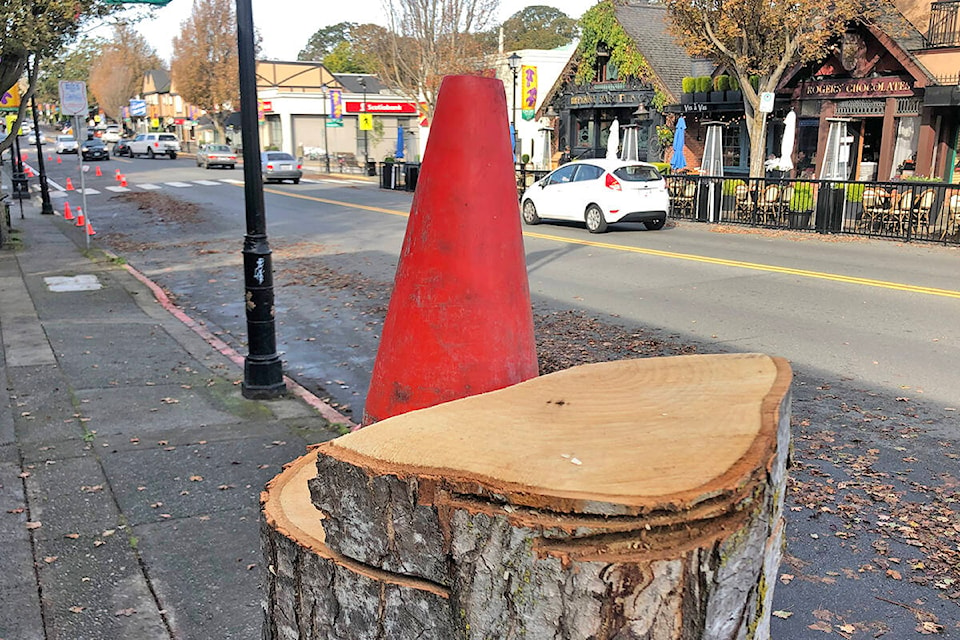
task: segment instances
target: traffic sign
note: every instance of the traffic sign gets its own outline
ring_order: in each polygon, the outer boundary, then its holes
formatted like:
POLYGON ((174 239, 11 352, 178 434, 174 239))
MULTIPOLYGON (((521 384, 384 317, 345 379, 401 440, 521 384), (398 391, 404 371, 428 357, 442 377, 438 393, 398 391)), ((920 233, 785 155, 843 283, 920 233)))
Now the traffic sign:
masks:
POLYGON ((359 116, 359 129, 363 131, 369 131, 373 130, 373 114, 367 113, 360 113, 359 116))
POLYGON ((774 106, 775 94, 772 92, 762 92, 760 98, 759 111, 765 113, 772 113, 774 106))
POLYGON ((62 114, 75 116, 86 115, 88 112, 88 106, 86 90, 86 84, 82 81, 71 81, 61 80, 59 83, 59 94, 62 114))

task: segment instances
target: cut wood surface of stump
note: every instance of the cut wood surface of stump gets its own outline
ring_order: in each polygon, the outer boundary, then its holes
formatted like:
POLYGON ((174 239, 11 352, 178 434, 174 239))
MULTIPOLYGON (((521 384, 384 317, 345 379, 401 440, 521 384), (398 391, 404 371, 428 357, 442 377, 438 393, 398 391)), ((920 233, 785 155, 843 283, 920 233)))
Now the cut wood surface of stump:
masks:
POLYGON ((770 606, 783 543, 783 501, 789 438, 789 364, 758 353, 642 359, 580 366, 488 393, 401 415, 323 444, 276 477, 264 493, 263 539, 267 565, 265 638, 496 640, 768 639, 770 606))

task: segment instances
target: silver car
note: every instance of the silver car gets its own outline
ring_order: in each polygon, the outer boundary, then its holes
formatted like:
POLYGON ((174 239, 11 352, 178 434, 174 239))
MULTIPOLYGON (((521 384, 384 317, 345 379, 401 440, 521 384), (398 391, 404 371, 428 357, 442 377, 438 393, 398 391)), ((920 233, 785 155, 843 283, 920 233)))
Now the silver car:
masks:
POLYGON ((234 169, 237 159, 236 154, 231 150, 229 146, 222 144, 208 144, 201 147, 196 156, 196 160, 197 166, 202 166, 205 170, 215 166, 220 166, 230 169, 234 169))
POLYGON ((262 175, 265 182, 291 180, 294 184, 298 184, 302 176, 302 165, 299 160, 295 158, 289 153, 274 151, 261 152, 261 163, 262 175))

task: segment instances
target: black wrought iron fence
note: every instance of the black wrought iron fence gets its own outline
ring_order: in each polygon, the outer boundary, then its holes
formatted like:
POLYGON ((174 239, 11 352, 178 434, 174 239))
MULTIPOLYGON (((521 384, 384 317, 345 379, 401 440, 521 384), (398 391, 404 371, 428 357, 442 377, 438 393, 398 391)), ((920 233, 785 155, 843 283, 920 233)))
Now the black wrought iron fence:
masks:
POLYGON ((811 180, 779 178, 745 178, 675 175, 666 177, 671 196, 671 216, 680 219, 771 228, 808 230, 824 233, 840 233, 899 239, 906 241, 916 240, 960 244, 960 185, 935 182, 907 181, 877 182, 811 180))

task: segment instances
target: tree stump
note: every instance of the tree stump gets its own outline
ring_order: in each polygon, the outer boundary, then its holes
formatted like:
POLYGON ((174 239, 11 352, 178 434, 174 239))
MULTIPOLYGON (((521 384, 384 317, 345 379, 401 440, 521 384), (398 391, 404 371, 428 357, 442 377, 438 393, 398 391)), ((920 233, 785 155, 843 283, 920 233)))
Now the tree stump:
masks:
POLYGON ((526 381, 508 388, 397 416, 319 446, 272 481, 263 495, 266 602, 265 639, 507 640, 768 639, 772 594, 783 545, 783 503, 789 439, 789 364, 758 353, 631 360, 582 366, 526 381))

